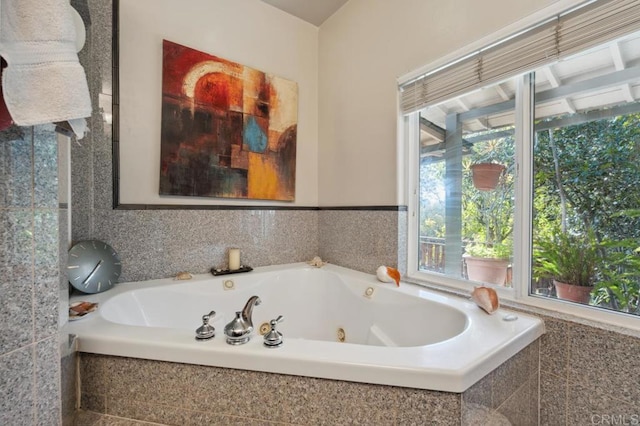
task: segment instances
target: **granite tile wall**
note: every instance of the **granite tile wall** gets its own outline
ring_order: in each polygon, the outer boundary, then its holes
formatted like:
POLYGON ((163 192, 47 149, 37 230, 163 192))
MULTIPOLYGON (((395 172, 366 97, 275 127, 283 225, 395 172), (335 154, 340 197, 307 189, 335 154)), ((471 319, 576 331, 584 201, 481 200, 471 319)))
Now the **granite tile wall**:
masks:
POLYGON ((60 281, 58 231, 59 211, 57 185, 57 143, 53 125, 21 128, 13 127, 0 133, 0 277, 0 389, 0 424, 12 425, 27 424, 58 425, 61 421, 59 328, 60 281))
POLYGON ((373 210, 334 210, 328 209, 319 211, 318 228, 318 240, 320 256, 331 263, 368 273, 375 273, 376 269, 381 265, 396 267, 400 269, 402 273, 406 272, 406 255, 407 245, 405 240, 407 223, 407 211, 373 210))
POLYGON ((540 366, 540 395, 541 401, 540 420, 543 425, 613 424, 640 424, 640 343, 640 339, 611 331, 547 317, 545 321, 547 332, 541 340, 540 366))
MULTIPOLYGON (((96 26, 101 23, 110 25, 110 16, 102 16, 103 8, 98 8, 91 12, 87 0, 71 0, 70 4, 78 11, 86 27, 86 35, 85 46, 78 54, 79 59, 85 70, 92 102, 93 116, 87 120, 89 132, 82 140, 73 142, 71 151, 70 166, 73 173, 73 178, 71 188, 71 213, 73 224, 71 239, 75 241, 77 235, 89 235, 92 221, 93 175, 93 166, 94 156, 92 139, 94 134, 100 131, 101 121, 96 120, 96 117, 102 117, 102 112, 99 97, 103 89, 95 86, 99 79, 91 77, 96 74, 94 60, 99 49, 109 49, 105 54, 111 60, 111 46, 97 43, 101 40, 95 36, 96 26)), ((111 2, 108 3, 107 7, 111 7, 111 2)))
POLYGON ((108 242, 119 252, 123 266, 121 281, 132 281, 173 276, 182 270, 194 273, 207 273, 211 267, 227 267, 226 252, 229 247, 240 247, 242 263, 253 267, 267 265, 306 261, 318 254, 317 233, 317 211, 237 210, 233 211, 219 210, 164 210, 120 211, 96 209, 94 213, 95 228, 92 237, 108 242))
POLYGON ((60 361, 61 383, 61 404, 62 426, 70 426, 74 424, 76 418, 78 402, 77 385, 79 379, 77 374, 78 356, 76 349, 75 337, 67 334, 61 334, 60 349, 61 357, 60 361))
POLYGON ((82 416, 89 425, 102 425, 117 421, 142 421, 168 425, 234 424, 241 425, 276 424, 313 425, 317 424, 434 425, 472 425, 501 423, 480 423, 485 420, 511 421, 520 426, 537 425, 538 341, 528 347, 463 394, 441 392, 377 385, 172 363, 83 353, 80 364, 82 416))
POLYGON ((539 416, 538 391, 540 347, 539 340, 533 343, 490 373, 462 394, 462 414, 463 424, 477 425, 482 424, 495 426, 511 424, 521 426, 537 426, 539 416))

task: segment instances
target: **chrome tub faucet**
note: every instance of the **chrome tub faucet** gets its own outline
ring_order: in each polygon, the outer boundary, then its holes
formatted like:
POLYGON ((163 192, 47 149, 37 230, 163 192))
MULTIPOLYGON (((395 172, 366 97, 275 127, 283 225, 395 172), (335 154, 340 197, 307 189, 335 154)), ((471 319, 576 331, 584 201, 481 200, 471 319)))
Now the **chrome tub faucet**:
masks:
POLYGON ((233 345, 238 345, 246 343, 250 340, 253 329, 252 316, 253 308, 261 303, 259 296, 252 296, 246 303, 242 311, 237 311, 233 320, 225 326, 224 331, 227 343, 233 345))

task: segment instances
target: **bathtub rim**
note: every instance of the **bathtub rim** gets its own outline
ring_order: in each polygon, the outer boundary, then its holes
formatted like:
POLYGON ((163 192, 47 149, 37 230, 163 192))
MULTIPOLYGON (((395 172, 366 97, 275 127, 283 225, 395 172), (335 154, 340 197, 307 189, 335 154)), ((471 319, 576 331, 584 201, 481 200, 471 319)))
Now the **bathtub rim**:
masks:
MULTIPOLYGON (((493 315, 488 315, 467 299, 429 289, 413 284, 403 282, 399 288, 386 288, 414 296, 448 304, 467 315, 469 323, 463 333, 465 340, 457 342, 455 338, 422 347, 366 347, 363 354, 360 345, 347 345, 331 342, 285 338, 285 344, 279 349, 263 348, 261 339, 256 336, 247 344, 240 346, 226 345, 220 329, 211 342, 196 342, 192 333, 182 330, 121 325, 106 320, 98 314, 69 324, 69 332, 78 336, 78 350, 82 352, 266 372, 441 391, 461 393, 544 334, 544 324, 541 319, 522 313, 501 309, 493 315), (486 336, 488 328, 502 329, 513 328, 512 336, 507 337, 486 336), (506 327, 501 318, 506 314, 515 314, 519 319, 506 327), (478 354, 471 358, 469 344, 474 342, 478 354)), ((85 300, 101 302, 130 289, 177 283, 170 278, 119 284, 108 292, 91 295, 74 295, 70 301, 85 300)), ((365 281, 372 286, 390 286, 378 282, 374 276, 335 265, 326 265, 326 269, 346 277, 365 281)), ((256 268, 251 274, 262 274, 294 269, 314 269, 304 262, 256 268)), ((205 274, 194 276, 194 280, 225 279, 205 274)))

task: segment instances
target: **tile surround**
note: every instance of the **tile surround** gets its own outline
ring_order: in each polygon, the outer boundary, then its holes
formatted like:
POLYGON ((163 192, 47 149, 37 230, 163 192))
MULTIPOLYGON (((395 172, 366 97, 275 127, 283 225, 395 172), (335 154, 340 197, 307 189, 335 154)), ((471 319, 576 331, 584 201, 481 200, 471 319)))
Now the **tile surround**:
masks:
MULTIPOLYGON (((57 158, 58 152, 55 133, 52 125, 34 126, 34 146, 33 150, 34 164, 38 166, 34 168, 34 206, 38 208, 58 209, 58 177, 57 158)), ((54 234, 56 238, 58 234, 54 234)))
POLYGON ((540 355, 541 361, 541 370, 562 378, 566 379, 567 375, 568 361, 568 349, 569 339, 567 323, 546 317, 548 318, 544 318, 546 332, 541 342, 541 351, 540 355))
POLYGON ((0 320, 2 324, 2 333, 0 333, 0 354, 4 354, 32 343, 34 338, 33 291, 33 248, 32 239, 27 237, 33 228, 33 213, 27 209, 0 209, 0 244, 2 248, 0 256, 0 272, 4 278, 0 282, 0 289, 2 296, 2 303, 0 303, 0 320))
POLYGON ((508 360, 493 372, 492 401, 491 407, 497 409, 501 406, 527 382, 533 374, 537 374, 539 363, 539 341, 536 341, 508 360))
MULTIPOLYGON (((441 392, 257 372, 82 353, 80 359, 82 410, 98 412, 107 418, 121 418, 167 425, 231 424, 314 424, 439 425, 460 425, 464 409, 468 410, 469 395, 480 395, 486 388, 486 381, 462 394, 441 392)), ((514 394, 498 408, 507 414, 528 420, 521 425, 534 424, 530 419, 533 400, 535 409, 535 425, 537 421, 537 366, 524 365, 539 348, 535 343, 516 356, 516 362, 502 367, 509 373, 490 376, 489 387, 505 386, 502 380, 513 380, 522 375, 529 376, 514 394), (515 371, 522 366, 524 371, 515 371)), ((475 425, 477 417, 466 413, 470 425, 475 425)), ((502 415, 496 410, 487 407, 495 418, 502 415)))
POLYGON ((541 370, 540 377, 540 425, 562 425, 566 424, 567 416, 566 410, 567 406, 567 382, 566 378, 559 377, 541 370))
POLYGON ((61 359, 60 363, 61 377, 61 401, 62 425, 69 426, 73 425, 76 417, 76 385, 78 381, 77 367, 78 355, 75 349, 75 341, 64 335, 64 329, 63 327, 60 345, 60 349, 61 359))
POLYGON ((91 145, 84 139, 81 144, 72 147, 71 166, 74 184, 71 185, 71 213, 73 225, 72 228, 72 239, 78 241, 91 234, 92 221, 91 216, 92 205, 91 203, 93 190, 91 185, 81 184, 75 182, 92 182, 91 167, 91 158, 92 154, 91 145))
POLYGON ((610 338, 610 333, 577 324, 571 324, 569 328, 569 348, 568 376, 570 382, 579 385, 595 390, 615 390, 615 399, 640 406, 640 343, 640 339, 629 337, 621 337, 615 340, 610 338))
POLYGON ((606 389, 585 385, 569 383, 566 425, 608 424, 596 421, 606 416, 615 416, 625 421, 617 420, 617 423, 609 423, 614 424, 631 425, 638 424, 640 420, 640 405, 636 403, 632 404, 626 402, 618 398, 606 389))
POLYGON ((320 210, 318 214, 318 239, 320 257, 329 262, 367 273, 373 273, 381 265, 404 268, 406 261, 406 245, 398 239, 399 232, 405 227, 407 211, 370 211, 348 210, 320 210))
POLYGON ((37 413, 37 424, 42 425, 55 425, 60 423, 61 419, 61 408, 60 373, 61 359, 59 349, 59 340, 57 335, 41 341, 36 344, 35 353, 35 357, 36 361, 35 366, 36 385, 35 394, 35 398, 37 413))
POLYGON ((540 339, 538 339, 490 373, 462 394, 462 417, 470 424, 481 424, 485 421, 489 424, 511 424, 521 426, 538 426, 538 386, 540 339))
POLYGON ((538 407, 539 399, 538 374, 536 373, 528 378, 496 411, 510 421, 512 425, 525 426, 537 426, 539 415, 538 407))
POLYGON ((316 211, 239 210, 235 211, 217 210, 121 210, 95 210, 94 215, 95 227, 92 237, 106 241, 119 253, 123 263, 122 281, 131 281, 169 277, 181 271, 189 271, 193 273, 206 273, 213 267, 226 267, 226 252, 229 247, 240 247, 242 263, 254 267, 305 261, 309 260, 318 254, 317 235, 318 231, 316 211))
POLYGON ((60 282, 58 261, 59 247, 58 242, 57 143, 52 124, 21 128, 13 127, 0 133, 0 256, 0 271, 4 279, 0 281, 2 300, 0 307, 0 408, 0 424, 15 425, 61 425, 60 364, 58 337, 60 282))
POLYGON ((556 425, 593 424, 591 420, 604 416, 627 416, 627 422, 633 414, 640 419, 640 345, 640 339, 634 337, 573 322, 544 317, 548 332, 541 338, 540 363, 540 425, 556 425))
POLYGON ((34 382, 33 378, 34 370, 34 355, 33 357, 34 346, 30 345, 0 356, 0 396, 0 424, 7 425, 13 424, 17 421, 27 424, 35 423, 35 413, 34 382))
POLYGON ((0 143, 0 150, 2 169, 0 177, 0 207, 3 208, 31 207, 33 195, 32 176, 32 164, 33 160, 32 147, 33 130, 30 128, 21 128, 14 126, 0 133, 1 145, 0 143))
POLYGON ((50 231, 58 229, 58 213, 56 209, 36 210, 34 217, 35 268, 34 303, 34 315, 37 320, 35 331, 35 338, 39 340, 56 333, 59 325, 59 305, 58 300, 60 296, 59 287, 60 276, 58 234, 50 231))

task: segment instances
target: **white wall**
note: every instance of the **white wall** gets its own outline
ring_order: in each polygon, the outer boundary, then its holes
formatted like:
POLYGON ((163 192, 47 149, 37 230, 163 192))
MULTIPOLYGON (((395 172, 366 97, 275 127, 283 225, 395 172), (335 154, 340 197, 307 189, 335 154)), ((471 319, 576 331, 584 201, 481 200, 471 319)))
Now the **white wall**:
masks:
POLYGON ((160 123, 161 39, 165 38, 224 58, 296 81, 299 86, 299 117, 295 206, 384 205, 406 204, 404 192, 398 189, 403 170, 398 165, 397 108, 397 77, 430 63, 557 2, 553 0, 351 0, 318 29, 259 0, 191 0, 184 2, 172 0, 126 0, 121 2, 121 56, 121 202, 159 204, 265 204, 260 202, 158 196, 160 123))
POLYGON ((120 132, 121 166, 120 203, 152 204, 265 204, 260 202, 251 202, 220 199, 165 197, 159 197, 160 133, 162 49, 162 38, 298 82, 299 95, 296 186, 295 206, 316 206, 318 201, 318 110, 318 28, 258 0, 120 0, 121 115, 120 132))
POLYGON ((397 167, 397 78, 415 69, 440 58, 554 3, 555 0, 351 0, 319 28, 319 87, 320 93, 319 116, 319 202, 321 206, 358 205, 385 205, 406 204, 404 194, 398 190, 398 176, 404 172, 397 167))

